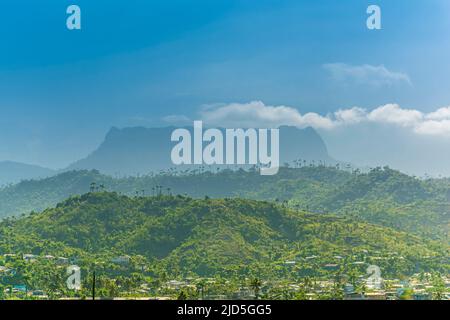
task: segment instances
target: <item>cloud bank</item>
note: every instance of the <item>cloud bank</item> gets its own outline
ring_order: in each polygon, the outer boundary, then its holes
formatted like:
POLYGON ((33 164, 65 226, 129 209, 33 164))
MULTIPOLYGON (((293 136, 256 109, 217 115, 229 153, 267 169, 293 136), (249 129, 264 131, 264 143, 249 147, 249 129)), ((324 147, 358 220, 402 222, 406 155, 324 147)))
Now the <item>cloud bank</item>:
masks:
POLYGON ((362 65, 350 65, 342 63, 332 63, 330 64, 324 64, 323 67, 331 76, 336 81, 343 83, 357 84, 361 85, 380 86, 391 85, 404 83, 411 85, 412 83, 408 75, 404 73, 396 72, 388 70, 384 65, 376 66, 366 64, 362 65))
POLYGON ((339 127, 348 126, 364 123, 374 123, 390 125, 399 127, 408 128, 417 134, 426 135, 441 135, 450 136, 450 107, 444 107, 430 113, 425 113, 418 110, 401 108, 398 104, 387 104, 376 108, 372 110, 356 107, 345 109, 341 109, 333 113, 322 115, 312 112, 301 114, 297 109, 286 106, 269 106, 260 101, 253 101, 248 103, 234 103, 214 108, 209 108, 200 112, 201 118, 207 125, 227 127, 260 128, 272 128, 285 125, 303 128, 310 127, 317 129, 332 130, 339 127))

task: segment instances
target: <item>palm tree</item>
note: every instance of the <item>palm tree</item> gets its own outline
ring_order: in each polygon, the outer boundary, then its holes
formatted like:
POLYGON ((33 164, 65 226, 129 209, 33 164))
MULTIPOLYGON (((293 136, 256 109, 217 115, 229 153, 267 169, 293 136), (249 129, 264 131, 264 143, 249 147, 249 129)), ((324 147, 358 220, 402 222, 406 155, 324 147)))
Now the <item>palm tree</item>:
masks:
POLYGON ((160 197, 162 194, 162 186, 158 185, 156 185, 156 196, 160 197))
POLYGON ((197 290, 200 294, 200 297, 203 301, 204 299, 204 294, 206 283, 204 280, 201 280, 197 285, 197 290))
POLYGON ((431 283, 432 287, 431 292, 432 290, 432 299, 435 300, 442 300, 444 296, 445 290, 445 282, 442 278, 442 276, 438 273, 432 275, 432 279, 431 283))
POLYGON ((259 297, 259 294, 262 284, 261 280, 257 278, 253 278, 250 283, 250 287, 253 289, 255 298, 257 301, 259 297))
POLYGON ((185 292, 182 290, 179 294, 177 298, 177 300, 187 300, 187 296, 185 292))

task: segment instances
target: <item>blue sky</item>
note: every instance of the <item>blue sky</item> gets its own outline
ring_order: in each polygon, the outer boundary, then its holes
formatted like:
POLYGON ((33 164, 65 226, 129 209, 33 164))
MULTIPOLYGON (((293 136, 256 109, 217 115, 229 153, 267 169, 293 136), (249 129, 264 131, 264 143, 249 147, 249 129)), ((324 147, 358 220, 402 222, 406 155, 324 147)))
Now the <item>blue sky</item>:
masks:
POLYGON ((269 106, 288 105, 302 113, 313 112, 321 115, 356 106, 370 110, 389 103, 428 113, 450 105, 449 75, 450 71, 450 3, 446 0, 346 1, 220 0, 177 1, 111 0, 1 0, 0 8, 0 160, 13 160, 60 168, 83 156, 99 145, 110 126, 167 126, 167 119, 198 118, 206 106, 260 101, 269 106), (366 27, 366 9, 369 4, 378 4, 382 10, 382 31, 369 31, 366 27), (66 7, 71 4, 80 5, 82 12, 82 31, 66 30, 66 7))

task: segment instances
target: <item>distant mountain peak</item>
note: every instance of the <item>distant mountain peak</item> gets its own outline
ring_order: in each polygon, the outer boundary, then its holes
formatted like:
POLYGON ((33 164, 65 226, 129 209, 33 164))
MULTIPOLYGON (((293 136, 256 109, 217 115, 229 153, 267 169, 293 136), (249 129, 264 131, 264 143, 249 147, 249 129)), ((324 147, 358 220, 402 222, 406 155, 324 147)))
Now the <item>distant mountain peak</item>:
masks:
POLYGON ((56 173, 54 170, 35 165, 28 164, 12 161, 7 160, 3 161, 0 161, 0 185, 3 185, 11 183, 16 183, 22 180, 25 180, 39 178, 45 178, 52 175, 56 173))
MULTIPOLYGON (((112 127, 108 132, 102 144, 92 153, 87 157, 69 166, 66 170, 91 169, 97 169, 104 173, 109 174, 132 175, 149 173, 174 167, 170 158, 171 150, 175 144, 171 140, 171 135, 175 127, 167 127, 150 128, 140 127, 128 127, 122 128, 112 127)), ((280 164, 299 159, 308 160, 320 160, 329 162, 335 162, 329 157, 326 145, 318 133, 312 128, 300 129, 296 127, 282 126, 280 130, 280 164)), ((185 128, 192 130, 191 126, 185 128)))

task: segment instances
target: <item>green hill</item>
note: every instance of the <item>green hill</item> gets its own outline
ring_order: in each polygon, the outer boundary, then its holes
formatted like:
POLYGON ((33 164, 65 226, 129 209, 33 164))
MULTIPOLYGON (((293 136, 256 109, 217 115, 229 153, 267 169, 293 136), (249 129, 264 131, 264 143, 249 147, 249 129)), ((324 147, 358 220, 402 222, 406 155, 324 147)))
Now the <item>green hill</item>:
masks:
POLYGON ((265 277, 286 278, 294 276, 310 275, 319 276, 327 273, 326 264, 336 264, 343 270, 351 267, 354 262, 375 263, 380 266, 386 276, 401 276, 421 271, 434 270, 448 272, 447 246, 399 231, 346 218, 296 211, 274 203, 237 199, 194 199, 182 196, 130 197, 108 192, 96 192, 72 197, 53 208, 18 219, 7 219, 0 223, 0 253, 30 253, 41 256, 48 255, 76 257, 85 265, 100 261, 109 261, 113 256, 124 255, 141 258, 153 274, 189 275, 193 274, 202 276, 258 274, 265 277), (296 269, 286 265, 286 261, 295 261, 296 269))
POLYGON ((356 171, 340 170, 334 167, 316 166, 304 166, 300 168, 281 168, 279 174, 272 176, 261 176, 257 171, 231 170, 216 172, 187 171, 182 173, 170 172, 138 177, 115 178, 101 174, 97 171, 77 171, 67 172, 47 179, 26 181, 0 190, 0 216, 9 216, 43 210, 73 195, 85 194, 91 187, 91 183, 95 183, 94 188, 112 191, 131 196, 137 194, 154 195, 159 192, 186 195, 196 198, 222 198, 226 197, 251 199, 283 203, 290 207, 318 213, 332 213, 390 227, 424 237, 448 242, 450 209, 448 199, 450 183, 447 179, 431 180, 424 180, 409 176, 388 168, 377 168, 365 173, 356 171))

